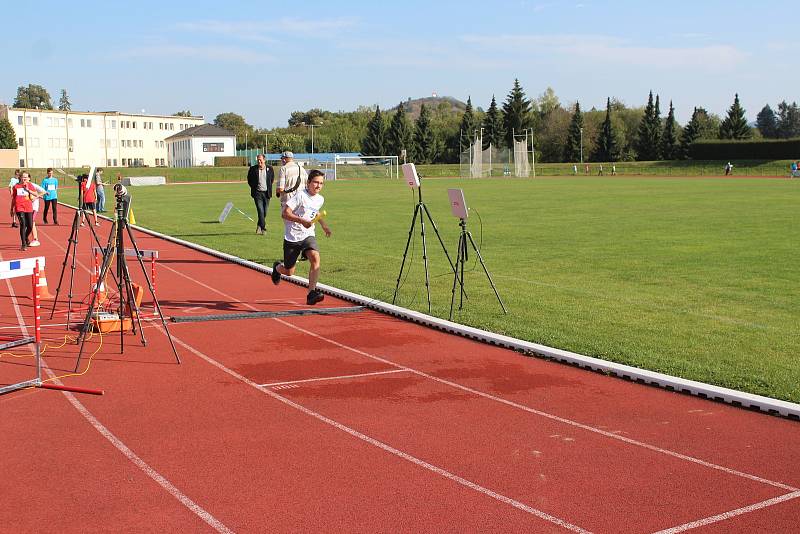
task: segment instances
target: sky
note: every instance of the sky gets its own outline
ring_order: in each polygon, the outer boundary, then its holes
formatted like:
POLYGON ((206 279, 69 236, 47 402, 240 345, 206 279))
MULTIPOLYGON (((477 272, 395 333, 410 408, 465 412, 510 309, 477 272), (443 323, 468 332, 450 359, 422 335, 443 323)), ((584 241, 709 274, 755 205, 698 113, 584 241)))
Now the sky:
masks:
POLYGON ((563 106, 579 101, 583 109, 604 109, 607 97, 616 97, 629 106, 644 106, 649 90, 660 95, 663 116, 673 100, 678 121, 684 125, 697 105, 724 117, 737 92, 750 122, 767 103, 774 109, 781 100, 800 100, 800 41, 797 37, 797 1, 685 0, 660 1, 576 1, 496 0, 492 2, 411 0, 401 2, 361 1, 169 1, 104 2, 43 0, 27 4, 25 9, 2 9, 8 22, 0 48, 3 66, 0 81, 0 103, 12 104, 19 85, 44 85, 57 107, 61 89, 66 89, 74 110, 168 114, 187 109, 211 122, 220 113, 235 112, 257 128, 285 127, 291 112, 317 108, 347 112, 362 106, 392 107, 409 98, 451 96, 487 110, 493 94, 501 104, 518 78, 529 99, 552 87, 563 106))

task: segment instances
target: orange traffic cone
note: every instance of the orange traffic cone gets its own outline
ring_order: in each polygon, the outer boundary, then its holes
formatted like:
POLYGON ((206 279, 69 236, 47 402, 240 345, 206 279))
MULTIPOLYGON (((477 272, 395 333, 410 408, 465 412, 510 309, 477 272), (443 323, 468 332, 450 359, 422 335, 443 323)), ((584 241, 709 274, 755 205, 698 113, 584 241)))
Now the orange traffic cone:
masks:
POLYGON ((40 299, 50 299, 55 298, 49 292, 45 272, 45 268, 42 268, 40 272, 39 281, 37 288, 40 299))

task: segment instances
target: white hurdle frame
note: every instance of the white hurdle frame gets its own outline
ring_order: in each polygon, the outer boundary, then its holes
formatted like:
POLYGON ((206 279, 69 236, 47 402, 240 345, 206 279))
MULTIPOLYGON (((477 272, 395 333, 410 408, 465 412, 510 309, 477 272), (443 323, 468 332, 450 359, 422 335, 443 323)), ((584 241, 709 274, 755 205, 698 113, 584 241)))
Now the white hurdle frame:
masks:
POLYGON ((40 257, 4 261, 0 262, 0 280, 27 276, 31 276, 34 314, 34 336, 25 338, 0 345, 0 350, 34 343, 35 347, 36 369, 36 378, 0 387, 0 394, 31 387, 40 387, 42 383, 42 367, 40 346, 41 340, 40 303, 38 288, 40 276, 40 269, 43 270, 45 266, 45 257, 40 257))

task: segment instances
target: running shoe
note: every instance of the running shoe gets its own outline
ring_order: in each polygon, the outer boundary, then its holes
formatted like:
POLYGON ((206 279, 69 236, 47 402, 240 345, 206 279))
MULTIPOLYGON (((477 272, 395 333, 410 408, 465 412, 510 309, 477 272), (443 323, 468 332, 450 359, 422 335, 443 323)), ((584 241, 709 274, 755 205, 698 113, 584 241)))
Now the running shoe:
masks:
POLYGON ((33 247, 40 246, 40 242, 38 240, 34 240, 29 243, 29 246, 33 247))
POLYGON ((324 294, 318 290, 314 289, 316 290, 309 291, 307 298, 307 305, 314 305, 324 300, 324 294))
POLYGON ((271 276, 272 281, 274 285, 278 285, 281 279, 281 276, 278 270, 277 271, 277 266, 282 262, 278 261, 277 261, 273 263, 273 264, 271 276))

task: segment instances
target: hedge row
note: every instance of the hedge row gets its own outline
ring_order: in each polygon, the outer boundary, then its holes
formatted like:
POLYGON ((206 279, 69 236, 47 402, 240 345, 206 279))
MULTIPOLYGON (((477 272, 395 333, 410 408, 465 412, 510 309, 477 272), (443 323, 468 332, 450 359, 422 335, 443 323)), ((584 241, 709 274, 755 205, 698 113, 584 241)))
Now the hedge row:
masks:
POLYGON ((709 140, 697 141, 690 146, 690 157, 695 160, 709 160, 760 159, 764 160, 785 159, 793 160, 800 158, 800 138, 784 140, 747 140, 743 141, 723 140, 709 140))
POLYGON ((223 167, 246 166, 247 164, 247 158, 244 156, 216 156, 214 160, 214 167, 223 167))

